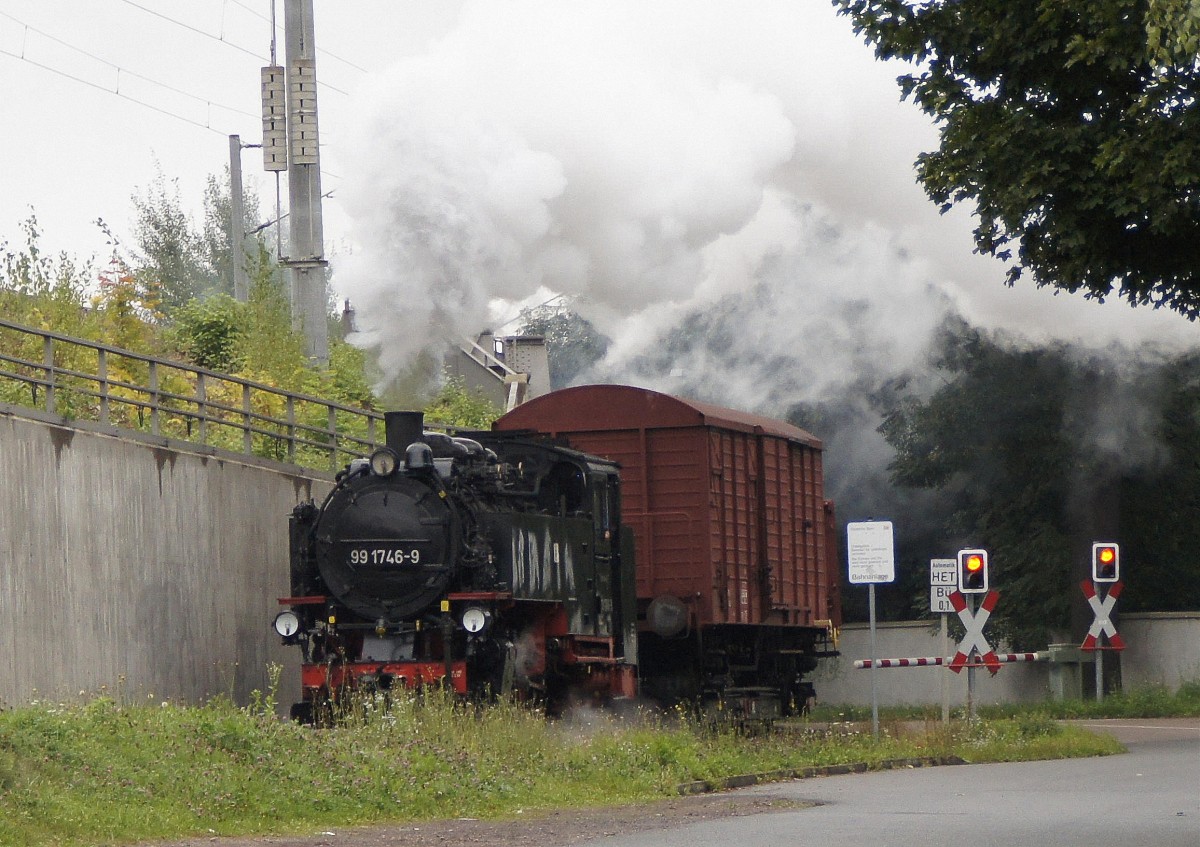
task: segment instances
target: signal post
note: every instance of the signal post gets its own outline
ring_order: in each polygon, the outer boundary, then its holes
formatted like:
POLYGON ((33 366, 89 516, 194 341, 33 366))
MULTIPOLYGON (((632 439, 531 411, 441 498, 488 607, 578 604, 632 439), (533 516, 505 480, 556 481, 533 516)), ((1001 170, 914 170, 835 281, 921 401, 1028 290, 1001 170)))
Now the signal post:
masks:
POLYGON ((957 555, 959 585, 958 592, 950 597, 967 632, 949 668, 957 673, 965 663, 967 670, 967 699, 968 719, 973 721, 975 717, 975 703, 976 667, 981 660, 994 676, 1000 667, 994 652, 982 633, 982 629, 995 606, 999 596, 998 592, 990 591, 988 552, 983 549, 961 549, 957 555), (974 596, 985 595, 980 605, 976 606, 974 596))
POLYGON ((1092 581, 1082 581, 1081 587, 1094 615, 1094 620, 1081 646, 1081 650, 1094 653, 1096 700, 1101 701, 1104 695, 1103 658, 1105 650, 1123 651, 1125 645, 1110 617, 1123 588, 1120 578, 1120 547, 1116 542, 1093 542, 1091 557, 1092 581), (1100 591, 1104 586, 1108 586, 1104 597, 1100 598, 1100 591), (1107 647, 1103 642, 1107 636, 1107 647))

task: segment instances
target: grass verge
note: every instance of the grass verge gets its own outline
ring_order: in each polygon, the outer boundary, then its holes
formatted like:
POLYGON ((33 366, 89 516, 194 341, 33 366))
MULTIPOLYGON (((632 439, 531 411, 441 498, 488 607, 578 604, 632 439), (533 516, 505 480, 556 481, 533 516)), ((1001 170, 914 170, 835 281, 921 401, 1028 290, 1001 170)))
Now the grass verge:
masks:
MULTIPOLYGON (((984 719, 1017 718, 1037 716, 1058 720, 1091 718, 1099 719, 1175 717, 1200 717, 1200 680, 1182 684, 1175 692, 1160 686, 1146 686, 1107 695, 1102 701, 1087 700, 1048 701, 1036 703, 981 706, 977 711, 984 719)), ((849 721, 868 721, 872 718, 870 706, 822 705, 813 714, 813 720, 844 722, 849 721)), ((932 705, 901 707, 882 707, 880 715, 889 720, 933 720, 940 716, 940 707, 932 705)), ((960 718, 963 712, 960 708, 957 713, 960 718)))
POLYGON ((451 817, 492 818, 573 806, 634 802, 674 795, 682 783, 744 774, 861 762, 875 767, 891 759, 956 756, 971 762, 1100 755, 1119 751, 1113 739, 1062 726, 1043 715, 923 728, 886 723, 880 741, 844 726, 816 729, 810 724, 755 738, 650 717, 634 724, 591 714, 587 721, 548 722, 526 709, 505 705, 474 711, 436 695, 383 704, 368 702, 336 729, 313 730, 276 719, 268 702, 242 709, 222 701, 201 707, 124 705, 102 698, 83 705, 36 705, 0 712, 0 844, 23 846, 120 844, 191 836, 305 832, 337 826, 451 817))

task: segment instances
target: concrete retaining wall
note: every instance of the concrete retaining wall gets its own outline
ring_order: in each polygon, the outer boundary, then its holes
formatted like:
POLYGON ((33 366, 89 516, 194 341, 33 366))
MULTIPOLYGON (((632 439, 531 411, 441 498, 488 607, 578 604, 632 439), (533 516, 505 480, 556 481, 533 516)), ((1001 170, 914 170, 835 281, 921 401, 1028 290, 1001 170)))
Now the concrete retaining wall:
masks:
MULTIPOLYGON (((1184 682, 1200 681, 1200 612, 1119 615, 1116 623, 1128 648, 1120 655, 1122 685, 1126 688, 1148 685, 1163 685, 1175 691, 1184 682)), ((869 624, 845 624, 840 636, 840 658, 825 661, 814 677, 818 698, 822 703, 871 704, 871 670, 853 668, 853 661, 871 657, 869 624)), ((877 696, 881 705, 939 704, 944 692, 952 707, 966 703, 966 671, 957 674, 938 667, 876 669, 877 696)), ((1050 697, 1050 668, 1048 663, 1005 664, 994 678, 984 669, 977 671, 977 702, 984 704, 1036 701, 1050 697)), ((897 658, 953 655, 954 645, 943 646, 937 621, 879 623, 877 627, 877 658, 897 658)), ((1093 679, 1094 670, 1090 663, 1082 668, 1085 686, 1093 679)), ((1111 651, 1105 655, 1105 664, 1117 660, 1111 651)))
POLYGON ((1200 681, 1200 612, 1153 613, 1118 615, 1116 623, 1127 646, 1121 657, 1122 681, 1126 687, 1150 684, 1163 685, 1175 690, 1183 683, 1200 681))
MULTIPOLYGON (((287 514, 299 500, 324 497, 333 482, 327 475, 163 439, 42 416, 29 410, 0 406, 0 704, 89 696, 104 690, 122 698, 197 702, 221 693, 244 703, 254 689, 267 690, 269 663, 284 665, 279 698, 285 707, 299 697, 299 650, 283 648, 269 625, 288 586, 287 514)), ((1172 688, 1200 678, 1200 613, 1121 615, 1117 623, 1129 647, 1121 658, 1124 685, 1162 684, 1172 688)), ((870 703, 870 671, 852 669, 853 660, 870 657, 868 625, 853 623, 842 628, 841 658, 824 662, 815 679, 819 698, 826 703, 870 703)), ((966 677, 935 668, 877 670, 881 704, 940 703, 944 684, 951 704, 965 703, 966 677)), ((1038 700, 1048 695, 1048 665, 1006 665, 995 678, 977 673, 980 703, 1038 700)), ((943 655, 935 622, 882 623, 878 629, 879 658, 943 655)))
POLYGON ((85 424, 74 425, 27 410, 0 407, 0 694, 3 703, 88 696, 103 690, 124 698, 197 702, 221 693, 244 703, 253 689, 267 690, 269 662, 285 665, 280 699, 288 703, 298 695, 298 650, 285 650, 269 625, 288 589, 287 515, 296 502, 326 493, 332 481, 322 474, 220 452, 196 445, 85 424))

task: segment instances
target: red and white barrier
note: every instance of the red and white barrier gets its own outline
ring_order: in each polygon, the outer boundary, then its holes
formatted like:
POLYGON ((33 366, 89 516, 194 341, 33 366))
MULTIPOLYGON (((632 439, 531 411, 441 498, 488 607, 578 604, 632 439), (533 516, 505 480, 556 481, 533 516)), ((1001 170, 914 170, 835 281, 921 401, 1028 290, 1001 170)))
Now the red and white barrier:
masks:
MULTIPOLYGON (((918 658, 907 658, 868 660, 856 660, 852 666, 856 669, 861 669, 874 667, 883 668, 895 668, 951 665, 956 660, 952 658, 934 657, 922 657, 918 658)), ((986 667, 994 662, 1003 663, 1032 662, 1049 661, 1049 653, 1030 652, 1020 653, 994 654, 986 662, 981 659, 975 662, 958 663, 957 667, 986 667)))

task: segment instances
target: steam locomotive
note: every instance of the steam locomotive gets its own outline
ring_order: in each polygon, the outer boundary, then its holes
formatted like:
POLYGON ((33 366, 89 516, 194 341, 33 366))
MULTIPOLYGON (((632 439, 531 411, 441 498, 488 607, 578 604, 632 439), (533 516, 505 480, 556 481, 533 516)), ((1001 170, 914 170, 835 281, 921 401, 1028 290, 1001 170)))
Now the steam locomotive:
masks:
POLYGON ((632 538, 620 521, 618 468, 614 463, 531 437, 475 433, 475 439, 424 431, 422 413, 390 413, 385 416, 386 446, 348 465, 320 508, 310 501, 296 506, 290 521, 291 597, 280 600, 291 608, 277 615, 274 626, 285 642, 301 645, 303 702, 293 707, 293 717, 309 720, 347 688, 417 687, 447 680, 456 692, 479 697, 517 693, 542 700, 551 711, 561 708, 569 696, 632 697, 636 690, 636 636, 632 538))
POLYGON ((684 702, 746 718, 771 718, 803 708, 814 694, 807 677, 822 656, 836 655, 833 637, 840 621, 831 505, 822 499, 819 441, 790 425, 627 386, 584 386, 537 397, 500 419, 492 431, 450 435, 425 431, 420 412, 385 415, 386 446, 343 469, 325 502, 298 504, 290 521, 291 592, 274 624, 284 642, 302 648, 302 698, 292 716, 312 720, 348 689, 382 690, 438 684, 475 698, 517 693, 557 713, 574 700, 614 701, 642 695, 662 703, 684 702))

